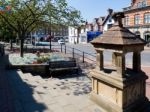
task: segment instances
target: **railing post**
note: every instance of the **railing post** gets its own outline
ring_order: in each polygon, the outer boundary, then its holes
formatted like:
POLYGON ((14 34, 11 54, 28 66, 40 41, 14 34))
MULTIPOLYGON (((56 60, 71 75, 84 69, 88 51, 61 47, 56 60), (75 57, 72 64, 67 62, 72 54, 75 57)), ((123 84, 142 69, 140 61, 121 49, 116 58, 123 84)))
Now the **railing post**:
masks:
POLYGON ((84 51, 83 53, 83 64, 84 62, 84 51))
POLYGON ((65 46, 65 55, 66 53, 66 44, 65 46))
POLYGON ((61 45, 61 53, 62 51, 62 43, 61 45))
POLYGON ((72 50, 73 59, 74 57, 74 48, 72 48, 73 52, 72 50))

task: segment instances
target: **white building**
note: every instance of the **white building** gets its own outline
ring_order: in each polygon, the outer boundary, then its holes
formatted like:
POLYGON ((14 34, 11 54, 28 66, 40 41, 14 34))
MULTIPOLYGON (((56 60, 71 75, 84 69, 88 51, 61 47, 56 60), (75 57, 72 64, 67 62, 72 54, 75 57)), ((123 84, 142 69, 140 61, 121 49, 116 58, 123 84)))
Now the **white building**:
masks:
POLYGON ((69 43, 77 43, 78 33, 78 32, 77 28, 69 26, 68 29, 68 35, 69 43))

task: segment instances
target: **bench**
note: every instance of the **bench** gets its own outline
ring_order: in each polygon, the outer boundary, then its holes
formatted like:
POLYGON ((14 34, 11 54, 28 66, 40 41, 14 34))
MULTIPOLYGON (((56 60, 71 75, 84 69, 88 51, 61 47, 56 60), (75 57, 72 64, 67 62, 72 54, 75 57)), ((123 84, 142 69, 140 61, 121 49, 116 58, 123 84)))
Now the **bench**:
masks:
POLYGON ((70 59, 72 60, 62 61, 63 60, 59 61, 50 61, 49 64, 49 71, 51 76, 53 72, 58 72, 59 70, 62 74, 62 71, 68 71, 75 70, 77 74, 78 72, 78 68, 80 67, 77 67, 76 62, 76 60, 74 59, 70 59))

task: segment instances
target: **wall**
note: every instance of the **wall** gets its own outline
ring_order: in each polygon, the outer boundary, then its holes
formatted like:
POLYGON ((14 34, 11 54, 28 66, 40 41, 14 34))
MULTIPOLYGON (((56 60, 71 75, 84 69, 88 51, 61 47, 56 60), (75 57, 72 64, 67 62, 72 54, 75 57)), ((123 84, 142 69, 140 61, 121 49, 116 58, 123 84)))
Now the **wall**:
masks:
MULTIPOLYGON (((144 23, 144 14, 146 13, 150 13, 150 10, 145 10, 147 11, 139 11, 126 14, 125 15, 125 16, 129 16, 129 26, 134 26, 134 16, 137 14, 141 15, 140 16, 140 25, 143 25, 144 23)), ((150 26, 150 23, 149 24, 150 26)))

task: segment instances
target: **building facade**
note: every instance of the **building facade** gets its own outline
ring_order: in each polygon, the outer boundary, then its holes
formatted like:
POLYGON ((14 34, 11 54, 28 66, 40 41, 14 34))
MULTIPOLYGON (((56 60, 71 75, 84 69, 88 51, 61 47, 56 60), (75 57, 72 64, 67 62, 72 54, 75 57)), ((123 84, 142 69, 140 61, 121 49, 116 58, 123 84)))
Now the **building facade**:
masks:
MULTIPOLYGON (((68 30, 68 26, 59 26, 59 29, 58 27, 56 28, 51 28, 51 34, 54 38, 52 39, 56 41, 59 40, 60 38, 67 37, 68 37, 69 31, 68 30)), ((46 36, 50 34, 50 29, 45 27, 41 27, 43 28, 40 28, 30 34, 33 35, 30 37, 36 38, 38 41, 41 37, 42 38, 48 37, 46 36)))
POLYGON ((131 6, 124 8, 123 7, 123 11, 125 15, 124 22, 124 26, 134 33, 142 38, 148 42, 149 40, 150 42, 150 0, 132 0, 131 2, 131 6))
POLYGON ((96 18, 93 19, 93 22, 90 23, 86 22, 81 32, 79 42, 81 43, 85 43, 89 42, 93 39, 97 37, 99 35, 108 30, 113 25, 114 21, 112 18, 113 9, 112 11, 112 9, 108 9, 108 14, 105 16, 103 16, 96 18))

